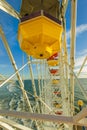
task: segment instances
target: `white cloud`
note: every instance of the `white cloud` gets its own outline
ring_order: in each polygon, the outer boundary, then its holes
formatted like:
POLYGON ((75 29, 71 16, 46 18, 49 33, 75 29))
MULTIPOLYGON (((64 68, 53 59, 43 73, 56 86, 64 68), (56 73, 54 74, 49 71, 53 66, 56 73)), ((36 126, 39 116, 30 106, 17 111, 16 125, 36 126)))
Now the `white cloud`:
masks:
POLYGON ((87 24, 83 24, 79 26, 76 28, 76 34, 77 36, 82 33, 86 31, 87 31, 87 24))
POLYGON ((66 34, 67 41, 70 37, 70 32, 69 30, 66 34))
MULTIPOLYGON (((86 57, 87 56, 79 56, 75 61, 75 68, 74 72, 77 73, 78 73, 86 57)), ((80 75, 81 78, 81 75, 84 79, 86 77, 87 79, 87 61, 86 59, 85 65, 84 65, 80 75)), ((86 51, 81 52, 84 53, 86 51)))
MULTIPOLYGON (((83 33, 83 32, 87 31, 87 24, 81 24, 81 25, 76 27, 76 37, 83 33)), ((67 40, 70 38, 70 29, 66 34, 67 40)))
MULTIPOLYGON (((80 51, 77 56, 75 60, 75 71, 79 71, 80 68, 84 61, 87 56, 87 49, 83 49, 85 50, 80 51)), ((85 64, 82 70, 82 72, 86 72, 87 74, 87 60, 86 60, 85 64)))
POLYGON ((87 55, 87 49, 85 49, 83 50, 78 52, 78 56, 82 56, 86 57, 87 55))
MULTIPOLYGON (((83 51, 78 52, 77 56, 75 60, 75 71, 77 74, 84 60, 87 55, 87 49, 86 49, 82 50, 83 51)), ((81 34, 87 31, 87 24, 81 24, 81 25, 76 27, 76 37, 77 37, 81 34)), ((87 73, 87 60, 85 64, 85 65, 82 70, 82 73, 87 73)), ((70 41, 70 31, 71 30, 67 31, 66 36, 68 41, 69 39, 70 41)), ((68 48, 70 46, 68 43, 68 48)), ((87 76, 86 75, 86 77, 87 77, 87 76)))
POLYGON ((75 65, 76 67, 81 66, 83 62, 86 57, 82 56, 80 57, 78 57, 75 61, 75 65))

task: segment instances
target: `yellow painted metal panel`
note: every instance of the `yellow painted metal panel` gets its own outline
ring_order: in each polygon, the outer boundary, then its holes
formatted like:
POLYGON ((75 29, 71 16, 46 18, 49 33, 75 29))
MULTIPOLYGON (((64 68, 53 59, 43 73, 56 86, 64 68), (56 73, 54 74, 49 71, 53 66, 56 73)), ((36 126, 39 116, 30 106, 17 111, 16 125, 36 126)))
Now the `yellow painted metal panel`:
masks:
POLYGON ((57 66, 58 64, 58 60, 48 60, 47 62, 49 66, 57 66))
POLYGON ((55 79, 53 79, 52 82, 54 84, 58 84, 59 82, 59 80, 55 79))
POLYGON ((61 40, 62 30, 62 26, 50 19, 44 16, 39 16, 37 17, 36 17, 26 21, 19 24, 18 33, 18 40, 20 44, 20 48, 28 54, 34 57, 34 58, 45 59, 49 58, 50 56, 59 51, 60 51, 61 40))

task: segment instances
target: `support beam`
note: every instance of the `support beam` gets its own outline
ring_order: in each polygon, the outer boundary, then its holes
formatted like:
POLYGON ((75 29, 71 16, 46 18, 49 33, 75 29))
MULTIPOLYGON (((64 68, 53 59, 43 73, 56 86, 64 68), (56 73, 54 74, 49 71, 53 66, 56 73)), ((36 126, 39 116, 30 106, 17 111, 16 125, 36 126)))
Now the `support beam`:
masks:
MULTIPOLYGON (((10 128, 12 126, 18 129, 23 130, 32 130, 32 129, 17 123, 11 120, 5 118, 1 116, 0 117, 0 122, 2 122, 3 124, 10 125, 10 128)), ((13 130, 15 129, 10 129, 8 126, 8 130, 13 130)), ((0 124, 1 124, 2 123, 0 123, 0 124)))
POLYGON ((1 87, 11 80, 14 76, 24 68, 30 63, 28 62, 24 65, 18 70, 8 78, 5 80, 3 80, 5 81, 1 83, 0 86, 1 87))
POLYGON ((0 121, 0 128, 3 128, 5 130, 16 130, 13 128, 9 125, 5 123, 0 121))
POLYGON ((29 67, 31 79, 32 83, 32 87, 35 98, 37 95, 35 84, 33 72, 32 67, 32 65, 30 61, 30 56, 27 56, 28 63, 29 61, 30 63, 28 65, 29 67))
POLYGON ((21 89, 25 100, 25 104, 26 102, 28 109, 29 107, 30 112, 33 112, 33 110, 32 110, 30 102, 27 94, 25 90, 24 89, 24 84, 21 77, 19 71, 18 73, 18 69, 15 61, 9 46, 3 31, 1 27, 0 28, 0 35, 2 39, 2 40, 7 52, 12 65, 13 65, 13 67, 16 73, 16 75, 18 79, 20 86, 21 89))
POLYGON ((78 76, 79 76, 87 60, 87 56, 86 56, 80 69, 77 75, 78 76))
POLYGON ((72 117, 64 116, 60 116, 45 114, 39 114, 33 113, 23 112, 9 111, 4 110, 0 110, 0 115, 7 116, 15 117, 18 118, 23 119, 21 118, 28 119, 37 120, 42 121, 46 121, 60 123, 65 123, 71 125, 72 125, 87 126, 87 118, 85 118, 87 115, 87 108, 85 108, 75 116, 74 117, 70 116, 72 117))
POLYGON ((77 122, 79 121, 85 117, 86 117, 87 113, 87 108, 83 108, 78 114, 73 117, 74 121, 77 122))
POLYGON ((15 9, 4 0, 0 0, 0 9, 4 11, 14 17, 18 19, 20 19, 21 16, 20 15, 15 9))
POLYGON ((70 52, 70 65, 72 69, 70 72, 70 93, 71 99, 70 97, 71 111, 71 115, 75 114, 74 113, 74 76, 72 72, 72 70, 74 70, 75 55, 75 47, 76 33, 76 14, 77 4, 77 0, 72 0, 71 3, 71 37, 70 52))
POLYGON ((64 18, 66 13, 68 2, 68 0, 62 0, 62 1, 61 5, 62 3, 61 10, 61 17, 64 18))

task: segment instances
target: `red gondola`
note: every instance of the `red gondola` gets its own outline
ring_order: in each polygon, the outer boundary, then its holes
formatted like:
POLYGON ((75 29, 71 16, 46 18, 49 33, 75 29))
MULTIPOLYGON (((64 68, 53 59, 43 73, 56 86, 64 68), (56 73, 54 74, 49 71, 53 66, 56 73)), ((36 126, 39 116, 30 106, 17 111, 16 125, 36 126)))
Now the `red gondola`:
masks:
POLYGON ((64 112, 61 111, 56 111, 55 114, 60 115, 64 112))
POLYGON ((57 94, 61 94, 61 92, 59 91, 54 91, 54 94, 59 95, 57 94))
POLYGON ((53 54, 51 57, 50 57, 46 60, 56 60, 54 59, 58 58, 58 53, 53 54))
POLYGON ((50 73, 52 74, 56 74, 58 71, 58 69, 50 69, 50 73))

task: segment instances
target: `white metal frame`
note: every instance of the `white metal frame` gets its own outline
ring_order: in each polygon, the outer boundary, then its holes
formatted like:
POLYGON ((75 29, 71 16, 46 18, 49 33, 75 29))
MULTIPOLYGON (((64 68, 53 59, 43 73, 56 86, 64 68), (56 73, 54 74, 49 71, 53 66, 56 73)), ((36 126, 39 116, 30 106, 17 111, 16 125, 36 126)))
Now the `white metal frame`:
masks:
MULTIPOLYGON (((4 33, 1 27, 0 28, 0 34, 2 38, 3 42, 8 53, 10 59, 15 71, 15 73, 3 82, 0 86, 1 87, 16 75, 19 81, 25 100, 26 103, 27 101, 27 104, 31 113, 26 113, 18 112, 10 111, 12 112, 0 110, 0 114, 3 115, 16 117, 20 118, 24 118, 28 119, 53 122, 62 123, 64 124, 65 123, 69 125, 74 125, 87 126, 87 119, 84 117, 87 116, 87 108, 83 109, 80 113, 75 116, 73 116, 74 112, 74 76, 78 80, 76 76, 73 71, 74 70, 74 66, 75 58, 74 59, 75 53, 75 44, 76 20, 76 16, 77 0, 72 0, 71 2, 72 6, 71 11, 71 38, 70 63, 70 67, 68 64, 67 66, 68 58, 66 43, 66 28, 65 23, 66 25, 65 16, 66 10, 68 2, 68 0, 62 0, 61 4, 62 4, 60 19, 63 23, 63 32, 64 36, 62 40, 62 45, 60 55, 59 57, 60 61, 59 67, 60 71, 60 88, 62 96, 61 95, 62 101, 62 106, 63 114, 62 116, 50 115, 52 111, 53 115, 54 114, 53 110, 49 107, 51 106, 45 103, 47 93, 44 94, 42 90, 44 90, 43 87, 50 92, 52 92, 52 89, 50 88, 49 90, 49 84, 52 88, 51 84, 51 80, 55 77, 48 76, 51 77, 47 80, 50 82, 44 82, 45 79, 44 74, 46 74, 46 72, 43 73, 42 68, 43 68, 42 65, 43 63, 47 69, 49 68, 46 63, 46 60, 42 61, 37 61, 30 60, 30 57, 28 57, 28 62, 18 70, 17 66, 14 59, 8 44, 5 37, 4 33), (19 72, 27 65, 29 65, 30 72, 31 76, 32 84, 34 92, 34 95, 36 102, 40 101, 41 103, 41 107, 44 105, 47 109, 49 113, 49 114, 46 115, 41 113, 42 114, 37 114, 33 113, 33 112, 27 93, 24 89, 24 85, 23 83, 19 72), (37 96, 36 87, 34 83, 34 77, 33 73, 32 66, 31 66, 33 63, 40 64, 41 70, 41 75, 38 74, 38 78, 39 76, 41 80, 41 86, 40 84, 40 80, 38 79, 40 93, 40 97, 37 96), (70 92, 69 94, 68 73, 68 67, 70 70, 70 92), (69 116, 71 117, 66 117, 66 115, 69 116), (69 101, 69 97, 70 95, 70 99, 69 101), (44 101, 42 100, 44 99, 44 101), (43 96, 43 99, 42 98, 43 96)), ((18 12, 17 12, 3 0, 0 0, 0 5, 1 9, 5 11, 18 19, 21 17, 18 12)), ((8 123, 9 121, 3 118, 0 118, 0 122, 1 121, 8 124, 12 126, 14 126, 10 124, 12 123, 8 123)), ((78 77, 87 59, 87 57, 86 57, 78 74, 78 77)), ((40 126, 37 121, 35 121, 38 130, 40 129, 40 126)), ((40 108, 38 108, 38 113, 40 113, 40 108)), ((69 127, 69 130, 73 129, 71 128, 73 127, 69 127)), ((48 70, 44 69, 46 70, 44 71, 50 71, 48 70)), ((21 129, 22 129, 21 125, 20 128, 21 129)), ((66 130, 66 128, 63 129, 66 130)), ((38 66, 37 69, 38 71, 38 66)), ((51 101, 50 104, 52 103, 51 101)), ((42 111, 45 112, 47 111, 42 111)), ((27 130, 27 128, 25 129, 27 130)))

